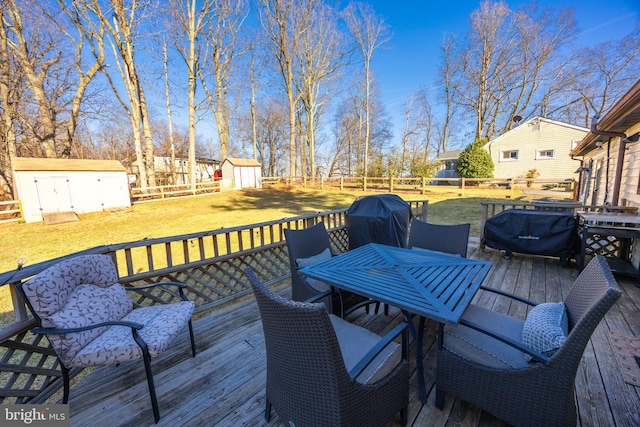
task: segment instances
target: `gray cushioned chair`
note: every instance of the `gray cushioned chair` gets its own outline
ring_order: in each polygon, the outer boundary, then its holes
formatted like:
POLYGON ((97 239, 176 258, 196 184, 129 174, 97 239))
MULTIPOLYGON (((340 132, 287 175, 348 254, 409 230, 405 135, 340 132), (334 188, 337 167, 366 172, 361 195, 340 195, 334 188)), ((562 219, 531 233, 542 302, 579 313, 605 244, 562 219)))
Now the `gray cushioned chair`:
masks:
MULTIPOLYGON (((333 255, 328 233, 323 221, 304 229, 285 229, 284 233, 287 244, 291 271, 292 293, 292 301, 304 301, 330 289, 329 285, 318 281, 303 278, 299 273, 299 269, 313 264, 333 255)), ((362 296, 346 291, 336 290, 332 296, 327 297, 323 300, 328 306, 330 312, 338 314, 342 317, 352 311, 365 306, 374 302, 362 296)))
MULTIPOLYGON (((459 324, 444 326, 444 335, 441 329, 437 354, 436 397, 436 406, 443 408, 445 393, 450 393, 516 426, 576 426, 576 409, 574 401, 574 384, 577 370, 584 350, 594 330, 605 314, 620 296, 620 291, 604 257, 596 256, 578 277, 564 300, 568 324, 568 335, 557 351, 549 357, 523 344, 522 334, 525 321, 473 305, 469 306, 459 324), (526 353, 534 360, 527 361, 526 353)), ((500 294, 533 305, 522 298, 494 290, 500 294)))
MULTIPOLYGON (((324 303, 298 302, 286 299, 272 292, 257 278, 251 269, 246 269, 260 311, 265 339, 267 363, 266 398, 265 419, 269 422, 272 406, 284 424, 302 426, 371 426, 386 425, 400 413, 402 421, 406 425, 409 385, 407 324, 403 322, 383 337, 328 313, 324 303), (402 346, 392 340, 402 333, 402 346)), ((322 298, 326 293, 318 295, 314 299, 322 298)))
POLYGON ((407 248, 419 248, 459 255, 466 258, 469 238, 470 224, 443 225, 424 222, 414 218, 411 222, 407 248))
POLYGON ((126 288, 117 283, 118 275, 111 257, 104 255, 83 255, 60 262, 17 286, 39 326, 31 331, 46 335, 60 362, 63 378, 63 403, 67 403, 69 394, 70 368, 117 364, 122 362, 143 359, 145 367, 155 422, 159 422, 160 416, 151 367, 151 359, 164 351, 181 330, 188 324, 190 334, 192 356, 196 354, 191 318, 195 303, 187 300, 183 292, 184 284, 172 282, 165 282, 147 286, 126 288), (134 308, 133 301, 127 296, 127 291, 153 288, 160 285, 167 292, 182 300, 175 303, 134 308))

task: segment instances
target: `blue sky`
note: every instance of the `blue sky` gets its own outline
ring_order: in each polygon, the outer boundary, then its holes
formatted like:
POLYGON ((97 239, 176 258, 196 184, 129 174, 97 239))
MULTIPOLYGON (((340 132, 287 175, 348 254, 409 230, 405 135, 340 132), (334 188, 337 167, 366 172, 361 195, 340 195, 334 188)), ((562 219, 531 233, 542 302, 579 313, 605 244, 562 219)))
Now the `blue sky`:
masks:
MULTIPOLYGON (((394 141, 400 131, 403 103, 407 96, 418 89, 426 88, 435 95, 433 86, 440 62, 440 43, 443 33, 450 32, 457 33, 462 36, 467 30, 469 15, 479 6, 479 1, 457 0, 442 1, 422 0, 369 0, 376 11, 390 25, 393 36, 386 49, 377 51, 372 62, 373 69, 381 89, 383 101, 394 122, 394 141)), ((619 38, 628 33, 635 20, 640 19, 640 0, 538 0, 538 6, 542 9, 549 7, 573 7, 576 12, 577 26, 582 30, 578 39, 579 44, 588 45, 619 38)), ((530 3, 529 1, 506 1, 510 8, 517 9, 530 3)))

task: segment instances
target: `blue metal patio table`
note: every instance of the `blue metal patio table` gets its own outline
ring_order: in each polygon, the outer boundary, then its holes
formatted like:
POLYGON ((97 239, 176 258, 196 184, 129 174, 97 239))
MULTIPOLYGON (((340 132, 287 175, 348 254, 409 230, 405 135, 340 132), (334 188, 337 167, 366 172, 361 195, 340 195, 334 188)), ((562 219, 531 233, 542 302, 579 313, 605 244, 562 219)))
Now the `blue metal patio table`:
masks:
POLYGON ((430 251, 402 248, 370 243, 300 270, 303 276, 323 281, 339 289, 350 291, 399 308, 404 312, 415 340, 420 394, 424 404, 427 400, 422 362, 422 332, 425 317, 441 323, 458 323, 491 267, 491 262, 468 259, 453 255, 430 251), (415 314, 421 317, 417 331, 409 314, 415 314))

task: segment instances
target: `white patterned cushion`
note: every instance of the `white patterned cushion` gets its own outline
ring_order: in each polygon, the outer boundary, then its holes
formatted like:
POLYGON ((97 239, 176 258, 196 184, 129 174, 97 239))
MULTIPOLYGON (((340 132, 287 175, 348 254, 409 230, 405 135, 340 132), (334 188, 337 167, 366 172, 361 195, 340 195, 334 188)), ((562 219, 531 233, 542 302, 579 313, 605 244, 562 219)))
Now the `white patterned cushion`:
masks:
MULTIPOLYGON (((525 346, 538 351, 547 356, 552 356, 562 345, 567 338, 568 330, 568 320, 564 303, 560 302, 558 303, 543 303, 536 306, 531 309, 523 325, 522 342, 525 346)), ((531 356, 525 354, 525 359, 531 361, 531 356)))
MULTIPOLYGON (((296 265, 300 268, 308 267, 319 263, 332 257, 331 250, 327 248, 319 254, 306 258, 296 258, 296 265)), ((310 278, 306 278, 307 283, 315 290, 321 293, 326 291, 330 289, 330 285, 329 285, 324 282, 310 278)))
POLYGON ((37 315, 43 318, 63 308, 69 296, 75 287, 84 284, 91 284, 101 287, 108 287, 118 282, 118 275, 112 260, 108 255, 84 255, 65 260, 43 271, 33 278, 23 284, 22 288, 30 303, 37 315))
MULTIPOLYGON (((90 284, 84 284, 74 288, 62 309, 48 316, 42 318, 42 325, 46 327, 59 328, 74 328, 88 326, 109 321, 119 320, 129 313, 133 308, 133 304, 126 291, 121 285, 116 283, 109 287, 103 288, 90 284)), ((102 327, 80 332, 57 335, 53 334, 49 335, 50 341, 63 362, 67 362, 75 356, 82 348, 101 334, 106 331, 107 327, 102 327)))
MULTIPOLYGON (((139 332, 140 336, 146 343, 151 357, 155 357, 168 347, 171 342, 189 321, 195 307, 195 303, 191 301, 182 301, 176 303, 137 308, 121 319, 123 321, 128 321, 145 325, 139 332)), ((142 351, 133 338, 130 326, 111 326, 102 334, 88 344, 69 361, 67 366, 92 366, 118 363, 142 358, 142 351)))

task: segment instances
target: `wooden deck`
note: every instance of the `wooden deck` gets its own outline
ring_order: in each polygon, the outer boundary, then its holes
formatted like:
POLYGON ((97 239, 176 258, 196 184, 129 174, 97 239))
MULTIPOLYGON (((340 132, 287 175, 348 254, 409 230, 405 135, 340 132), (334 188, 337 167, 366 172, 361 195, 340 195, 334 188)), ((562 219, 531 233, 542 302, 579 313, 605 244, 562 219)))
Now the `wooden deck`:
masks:
MULTIPOLYGON (((261 326, 256 305, 251 296, 243 301, 220 309, 194 322, 198 353, 197 358, 191 358, 186 333, 181 334, 167 352, 153 362, 156 386, 162 419, 158 425, 165 426, 282 426, 274 412, 270 424, 264 421, 265 352, 261 326)), ((579 425, 584 426, 640 426, 640 389, 624 382, 608 339, 609 331, 640 338, 640 290, 630 279, 618 277, 623 294, 598 327, 586 349, 576 379, 576 389, 579 425)), ((71 426, 102 425, 119 425, 134 426, 153 425, 153 417, 142 363, 135 362, 96 369, 72 387, 70 399, 71 426)), ((471 247, 470 257, 494 262, 485 284, 522 295, 539 302, 561 300, 578 273, 575 267, 562 269, 558 259, 513 255, 510 260, 503 260, 502 252, 471 247)), ((424 426, 465 425, 469 426, 506 425, 501 421, 469 404, 447 395, 444 412, 435 408, 435 323, 429 322, 425 331, 424 356, 425 374, 429 400, 425 406, 419 400, 413 353, 409 418, 409 425, 424 426)), ((355 313, 348 319, 380 333, 389 330, 404 317, 395 309, 391 309, 389 316, 360 313, 355 313)), ((526 313, 521 305, 511 304, 504 298, 480 291, 475 300, 479 304, 523 318, 526 313)), ((286 296, 288 286, 280 286, 279 291, 286 296)))

